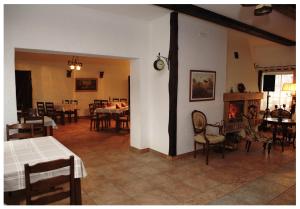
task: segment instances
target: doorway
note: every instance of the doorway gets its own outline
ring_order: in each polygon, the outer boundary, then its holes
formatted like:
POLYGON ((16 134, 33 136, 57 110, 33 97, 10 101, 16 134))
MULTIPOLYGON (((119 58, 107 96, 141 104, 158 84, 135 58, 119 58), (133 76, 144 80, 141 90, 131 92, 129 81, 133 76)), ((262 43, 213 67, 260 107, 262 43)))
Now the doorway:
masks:
POLYGON ((15 71, 16 87, 16 92, 17 104, 17 108, 18 110, 22 110, 32 108, 32 88, 31 71, 25 71, 17 70, 15 71))

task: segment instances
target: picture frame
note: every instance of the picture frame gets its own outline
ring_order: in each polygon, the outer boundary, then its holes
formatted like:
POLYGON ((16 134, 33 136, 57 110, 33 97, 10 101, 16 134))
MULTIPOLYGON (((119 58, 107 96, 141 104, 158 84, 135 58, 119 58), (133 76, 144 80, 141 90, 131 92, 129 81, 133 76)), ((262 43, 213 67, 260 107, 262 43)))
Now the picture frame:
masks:
POLYGON ((216 75, 216 71, 196 70, 190 70, 190 79, 189 98, 190 102, 200 101, 215 100, 215 95, 216 75))
POLYGON ((96 78, 76 78, 75 81, 75 91, 80 92, 86 92, 97 91, 98 83, 98 79, 96 78))

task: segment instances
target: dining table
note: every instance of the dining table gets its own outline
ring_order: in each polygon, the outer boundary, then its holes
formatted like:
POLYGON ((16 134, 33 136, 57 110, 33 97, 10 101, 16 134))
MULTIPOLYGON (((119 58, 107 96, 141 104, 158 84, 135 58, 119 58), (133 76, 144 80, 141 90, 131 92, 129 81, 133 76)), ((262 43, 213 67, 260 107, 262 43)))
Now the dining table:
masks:
POLYGON ((291 127, 296 125, 296 119, 284 118, 267 117, 262 120, 265 122, 265 123, 273 125, 273 142, 276 138, 276 137, 278 130, 278 126, 281 126, 282 128, 282 135, 286 137, 287 137, 288 127, 291 127))
MULTIPOLYGON (((4 144, 4 191, 5 193, 17 191, 25 189, 25 182, 24 165, 28 163, 29 165, 33 165, 39 163, 61 159, 67 159, 71 156, 74 156, 74 166, 75 188, 75 204, 80 205, 82 204, 81 193, 81 178, 87 177, 87 173, 83 162, 80 157, 75 154, 56 139, 51 136, 47 136, 43 137, 31 138, 19 140, 5 141, 4 144)), ((32 182, 34 182, 48 178, 68 174, 70 168, 66 168, 40 173, 36 175, 32 176, 32 182)))
MULTIPOLYGON (((96 108, 94 111, 95 114, 106 114, 113 115, 115 116, 116 124, 116 129, 115 127, 116 132, 119 132, 120 130, 120 121, 119 119, 121 114, 122 114, 130 108, 127 106, 125 106, 117 108, 116 107, 115 105, 112 106, 100 108, 96 108)), ((99 132, 99 120, 97 123, 97 129, 99 132)))
POLYGON ((61 112, 62 116, 62 121, 61 121, 63 125, 65 123, 64 119, 64 115, 67 114, 68 116, 68 121, 71 122, 72 118, 72 114, 74 114, 74 122, 77 122, 78 120, 78 105, 76 104, 58 104, 54 105, 54 107, 57 112, 61 112))
MULTIPOLYGON (((46 127, 48 133, 50 134, 47 134, 53 136, 53 129, 57 129, 58 128, 54 120, 51 118, 47 116, 44 116, 44 127, 46 127)), ((29 123, 33 123, 31 124, 38 123, 40 122, 36 120, 31 121, 29 120, 28 120, 25 122, 29 123)), ((21 117, 20 122, 20 123, 24 123, 24 117, 21 117)))

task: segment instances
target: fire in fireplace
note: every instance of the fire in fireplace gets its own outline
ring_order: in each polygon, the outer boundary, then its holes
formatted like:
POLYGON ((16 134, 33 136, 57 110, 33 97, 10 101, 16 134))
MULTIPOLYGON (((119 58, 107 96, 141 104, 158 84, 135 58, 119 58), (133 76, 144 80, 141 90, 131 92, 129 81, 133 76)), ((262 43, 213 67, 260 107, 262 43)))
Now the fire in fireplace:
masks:
POLYGON ((239 122, 243 121, 244 102, 245 101, 231 101, 229 104, 228 116, 229 122, 239 122))

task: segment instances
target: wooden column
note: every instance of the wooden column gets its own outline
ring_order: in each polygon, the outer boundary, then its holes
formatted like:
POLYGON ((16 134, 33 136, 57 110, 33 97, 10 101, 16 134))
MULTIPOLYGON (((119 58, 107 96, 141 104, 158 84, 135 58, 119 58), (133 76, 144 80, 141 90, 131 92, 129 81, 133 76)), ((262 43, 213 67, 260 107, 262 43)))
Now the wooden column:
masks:
POLYGON ((170 36, 169 59, 170 70, 169 75, 169 124, 168 128, 169 136, 169 155, 172 156, 176 156, 177 154, 177 105, 178 83, 178 14, 177 12, 173 12, 171 13, 170 22, 170 36))

